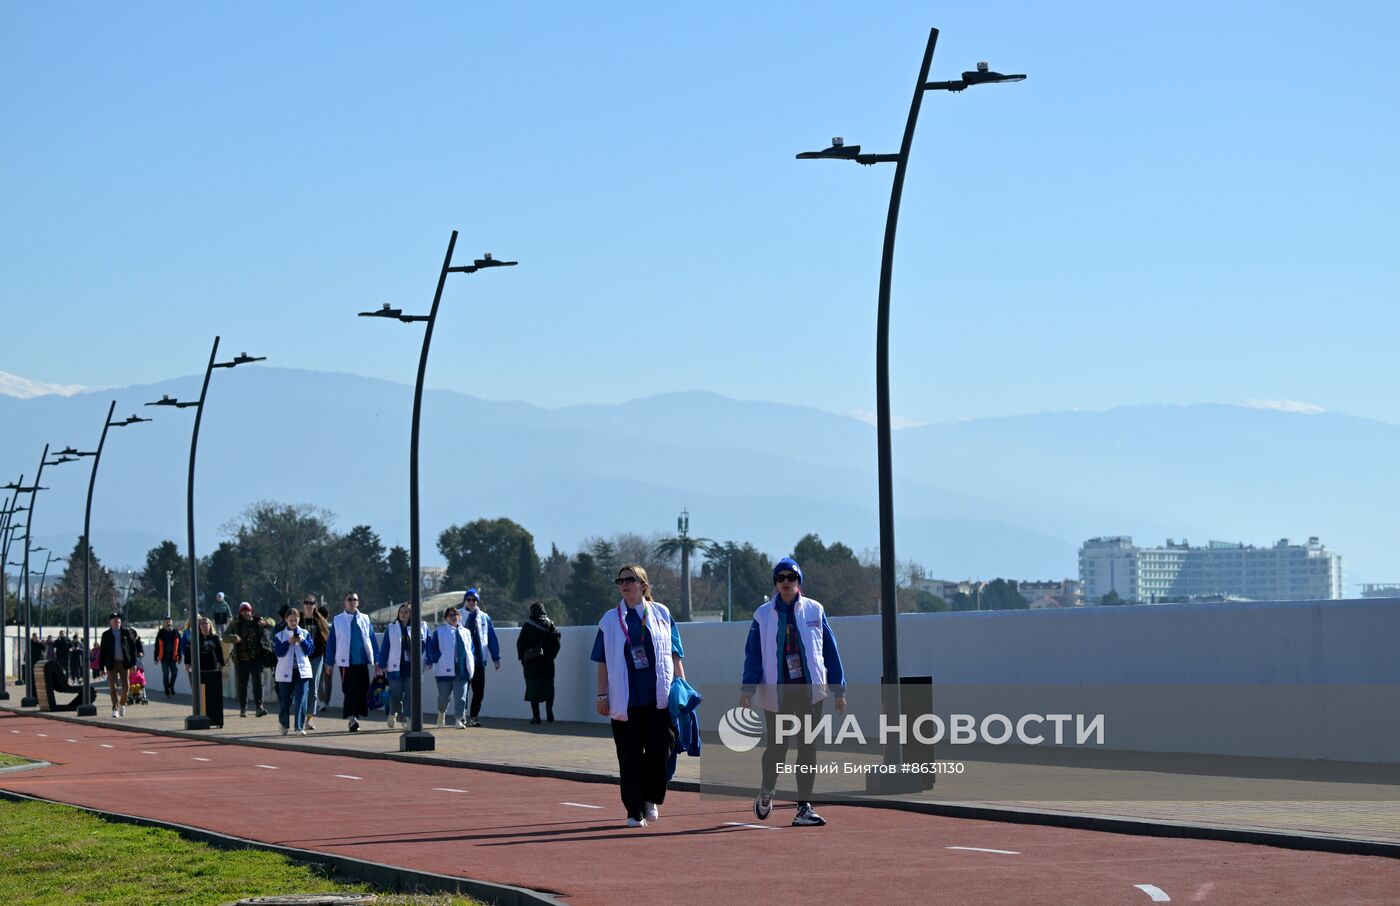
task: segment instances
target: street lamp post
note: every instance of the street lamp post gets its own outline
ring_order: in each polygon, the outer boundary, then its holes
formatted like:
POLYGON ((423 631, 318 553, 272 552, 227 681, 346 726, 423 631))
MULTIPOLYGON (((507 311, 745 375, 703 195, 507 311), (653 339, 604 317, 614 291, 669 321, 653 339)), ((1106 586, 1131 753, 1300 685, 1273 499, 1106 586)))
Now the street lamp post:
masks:
MULTIPOLYGON (((25 511, 29 508, 18 505, 18 491, 14 491, 0 515, 0 701, 7 701, 10 697, 7 687, 7 674, 4 636, 8 590, 8 582, 6 566, 11 539, 15 530, 25 527, 14 522, 14 514, 25 511)), ((23 475, 16 484, 23 485, 23 475)))
MULTIPOLYGON (((151 420, 134 414, 121 421, 112 421, 116 401, 114 399, 109 406, 97 448, 91 452, 66 451, 80 457, 93 457, 85 506, 83 539, 85 539, 83 571, 83 648, 85 656, 91 649, 91 627, 92 623, 90 571, 91 557, 91 516, 96 477, 108 430, 113 427, 121 427, 151 420)), ((77 712, 78 716, 95 716, 96 711, 91 688, 91 669, 84 668, 83 692, 77 712)))
POLYGON ((54 562, 66 562, 66 558, 54 556, 50 550, 46 556, 46 560, 41 573, 41 580, 38 597, 39 601, 39 614, 38 631, 41 638, 44 634, 44 619, 47 614, 44 595, 47 571, 50 564, 54 562))
POLYGON ((474 273, 479 270, 495 267, 514 266, 519 262, 496 260, 489 252, 469 265, 453 267, 452 260, 458 233, 455 229, 451 234, 429 315, 408 315, 386 303, 378 310, 358 313, 362 317, 378 317, 398 320, 403 323, 426 322, 426 326, 417 374, 411 424, 409 481, 410 525, 410 597, 412 629, 412 641, 410 694, 413 703, 410 725, 400 737, 400 751, 432 751, 435 747, 434 736, 422 726, 422 637, 421 592, 419 577, 421 559, 419 514, 419 443, 421 404, 428 354, 446 278, 449 273, 474 273))
POLYGON ((145 404, 149 406, 172 406, 178 408, 196 408, 190 448, 187 489, 187 533, 190 579, 189 600, 191 681, 192 713, 185 718, 185 729, 190 730, 204 730, 210 727, 208 716, 204 714, 200 686, 200 650, 197 614, 197 559, 195 553, 194 486, 197 446, 202 417, 211 375, 214 368, 231 368, 240 365, 265 360, 266 357, 253 357, 243 353, 226 362, 216 362, 220 338, 215 336, 198 401, 179 401, 165 394, 161 400, 145 404))
MULTIPOLYGON (((883 682, 883 705, 887 714, 900 714, 897 640, 897 571, 894 542, 891 423, 888 367, 890 290, 895 240, 902 190, 923 94, 931 90, 959 92, 972 85, 1025 80, 1024 74, 1005 75, 989 70, 986 63, 979 63, 976 70, 962 73, 961 79, 938 82, 927 81, 939 32, 936 28, 931 29, 898 154, 863 154, 859 145, 847 146, 837 137, 826 150, 798 154, 796 158, 850 160, 866 165, 892 162, 896 164, 884 237, 878 300, 876 351, 877 430, 881 575, 881 627, 883 682)), ((891 733, 884 750, 886 765, 901 762, 899 739, 891 733)))
POLYGON ((25 492, 29 494, 29 510, 28 527, 25 534, 25 545, 23 563, 25 596, 24 662, 27 666, 26 695, 21 700, 21 707, 37 707, 38 701, 34 694, 33 649, 30 641, 33 633, 31 583, 29 577, 29 559, 33 534, 33 524, 38 492, 46 489, 39 484, 45 465, 55 465, 73 460, 68 457, 62 457, 52 462, 48 460, 50 444, 45 444, 33 487, 12 487, 17 492, 25 492))

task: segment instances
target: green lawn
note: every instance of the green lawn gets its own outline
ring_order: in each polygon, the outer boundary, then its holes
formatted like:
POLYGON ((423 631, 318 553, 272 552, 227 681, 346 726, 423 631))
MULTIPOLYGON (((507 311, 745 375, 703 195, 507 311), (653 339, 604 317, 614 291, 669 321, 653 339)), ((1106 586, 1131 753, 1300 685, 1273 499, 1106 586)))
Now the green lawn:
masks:
MULTIPOLYGON (((81 903, 122 904, 227 904, 246 897, 294 893, 343 892, 374 892, 366 885, 340 883, 327 876, 325 868, 295 863, 277 854, 258 850, 221 850, 184 839, 172 831, 111 822, 75 808, 37 802, 18 803, 0 800, 0 851, 5 869, 0 874, 0 904, 64 904, 81 903)), ((479 906, 478 901, 463 897, 443 895, 407 896, 383 893, 377 903, 423 906, 479 906)))
POLYGON ((0 767, 6 767, 31 763, 29 759, 4 753, 0 753, 0 767))

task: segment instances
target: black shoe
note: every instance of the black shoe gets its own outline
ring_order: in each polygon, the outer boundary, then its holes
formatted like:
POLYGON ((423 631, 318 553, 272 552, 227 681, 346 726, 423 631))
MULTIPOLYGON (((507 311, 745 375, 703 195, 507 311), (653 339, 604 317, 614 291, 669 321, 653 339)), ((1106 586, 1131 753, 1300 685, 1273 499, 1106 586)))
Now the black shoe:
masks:
POLYGON ((816 813, 810 804, 805 802, 800 804, 797 813, 792 822, 792 826, 823 826, 827 823, 821 816, 816 813))
POLYGON ((532 725, 537 725, 541 724, 541 719, 538 717, 534 717, 528 722, 532 725))
POLYGON ((753 803, 753 810, 756 817, 760 820, 765 820, 769 817, 772 807, 772 798, 773 792, 761 788, 753 803))
POLYGON ((256 710, 256 717, 260 717, 264 716, 268 713, 265 708, 259 705, 256 710))
POLYGON ((359 721, 354 717, 350 717, 348 727, 349 732, 357 732, 359 728, 359 721))

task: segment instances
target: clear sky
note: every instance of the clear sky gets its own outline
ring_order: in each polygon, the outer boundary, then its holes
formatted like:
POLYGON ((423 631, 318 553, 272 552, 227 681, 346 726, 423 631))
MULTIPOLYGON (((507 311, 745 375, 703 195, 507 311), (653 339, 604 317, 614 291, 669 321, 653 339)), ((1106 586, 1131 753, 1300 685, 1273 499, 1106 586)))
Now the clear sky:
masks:
POLYGON ((694 389, 850 411, 874 409, 874 315, 881 240, 893 167, 793 160, 838 134, 873 151, 897 150, 929 26, 942 29, 932 78, 947 79, 983 60, 1029 81, 926 96, 906 185, 894 279, 892 371, 895 415, 920 422, 1129 403, 1290 400, 1400 423, 1396 379, 1400 82, 1394 62, 1400 3, 1190 2, 1150 5, 1117 2, 576 4, 360 3, 117 4, 9 3, 0 6, 0 305, 5 313, 0 369, 38 381, 108 387, 202 371, 211 338, 288 365, 413 381, 421 327, 354 318, 385 300, 426 312, 450 229, 461 229, 460 252, 520 259, 521 267, 450 279, 430 365, 429 385, 552 406, 694 389))

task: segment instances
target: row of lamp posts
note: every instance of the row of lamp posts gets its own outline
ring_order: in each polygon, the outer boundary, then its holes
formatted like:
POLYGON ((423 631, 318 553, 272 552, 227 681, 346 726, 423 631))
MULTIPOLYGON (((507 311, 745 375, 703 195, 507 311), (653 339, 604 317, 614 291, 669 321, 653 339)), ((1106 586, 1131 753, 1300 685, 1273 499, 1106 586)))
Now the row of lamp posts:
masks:
MULTIPOLYGON (((992 72, 985 63, 951 81, 927 81, 939 33, 931 28, 898 153, 879 154, 863 152, 860 145, 846 145, 839 136, 824 150, 797 154, 797 159, 849 160, 863 165, 896 164, 885 230, 878 295, 876 348, 877 436, 881 576, 882 706, 886 714, 900 713, 897 641, 897 592, 893 510, 890 394, 889 389, 889 319, 892 266, 901 196, 923 94, 929 91, 960 92, 971 86, 1024 80, 1026 75, 992 72)), ((494 259, 489 253, 467 265, 452 265, 458 232, 452 231, 429 314, 410 315, 386 303, 379 309, 359 315, 426 324, 415 386, 410 441, 409 484, 412 634, 411 723, 401 737, 401 751, 426 751, 434 749, 433 736, 422 727, 421 633, 422 629, 421 588, 416 580, 421 564, 419 513, 419 434, 423 387, 430 345, 447 276, 518 263, 494 259)), ((108 429, 147 420, 133 416, 121 422, 112 422, 113 401, 96 451, 89 453, 66 449, 60 459, 49 463, 47 445, 33 486, 24 486, 22 478, 4 487, 15 492, 0 514, 0 556, 6 552, 15 531, 24 529, 26 652, 30 620, 28 565, 34 504, 43 467, 89 455, 94 458, 85 513, 84 538, 89 540, 92 496, 98 464, 108 429), (14 524, 14 516, 28 509, 27 524, 14 524), (19 494, 28 494, 28 507, 18 506, 19 494)), ((197 407, 190 448, 187 499, 187 528, 190 572, 189 613, 192 636, 197 633, 197 587, 194 521, 194 475, 199 428, 212 370, 264 360, 244 353, 227 362, 216 362, 219 338, 215 338, 198 401, 180 401, 167 396, 147 406, 197 407)), ((192 710, 185 723, 187 729, 207 729, 210 721, 201 711, 199 644, 191 644, 192 710)), ((90 614, 89 554, 84 562, 84 649, 90 650, 90 614)), ((78 714, 94 715, 89 672, 85 670, 83 703, 78 714)), ((886 742, 885 759, 890 765, 902 761, 897 737, 886 742)), ((4 686, 4 652, 0 645, 0 700, 9 698, 4 686)), ((0 586, 0 639, 4 628, 3 590, 0 586)), ((21 704, 34 705, 31 683, 29 696, 21 704)))

